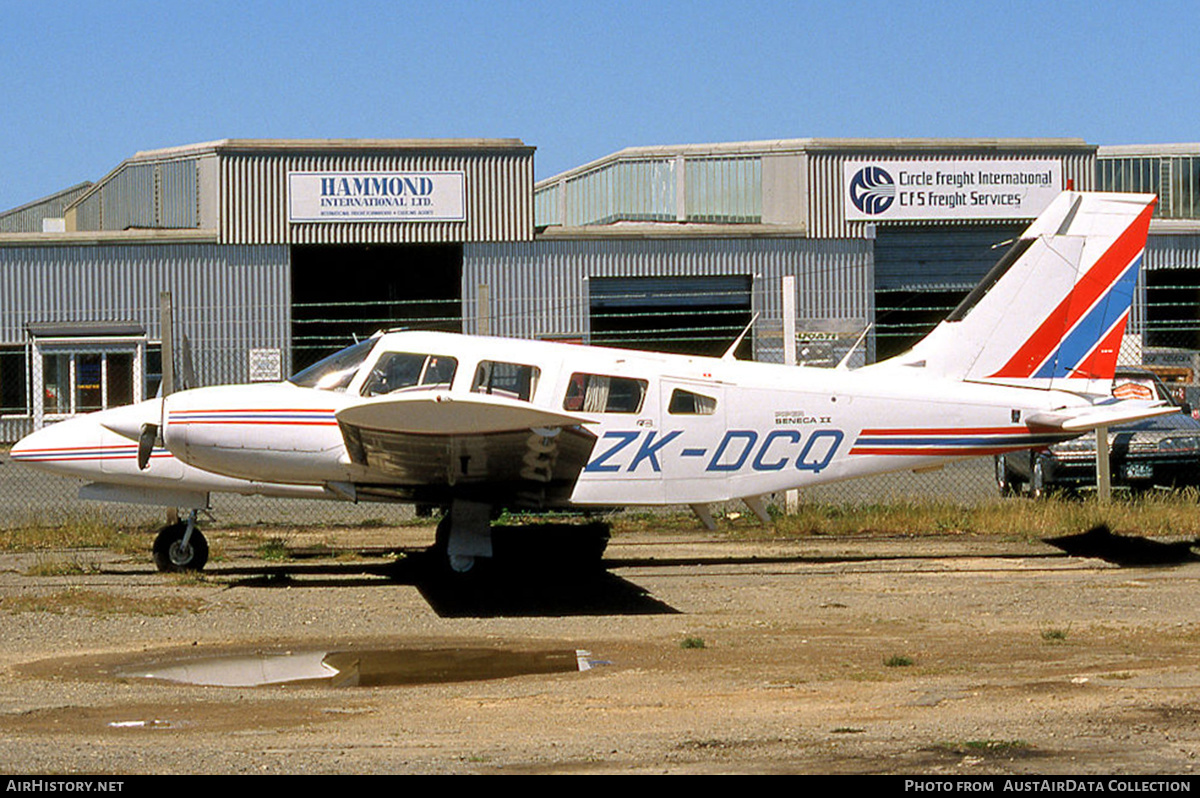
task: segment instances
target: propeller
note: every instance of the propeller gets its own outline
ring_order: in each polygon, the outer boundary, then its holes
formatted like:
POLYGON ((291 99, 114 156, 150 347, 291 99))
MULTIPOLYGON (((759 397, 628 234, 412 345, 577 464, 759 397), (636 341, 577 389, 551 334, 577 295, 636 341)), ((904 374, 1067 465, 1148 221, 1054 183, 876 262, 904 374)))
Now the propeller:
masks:
POLYGON ((140 434, 138 438, 137 463, 139 470, 145 470, 148 466, 153 449, 158 438, 159 424, 147 423, 142 425, 140 434))
POLYGON ((176 386, 176 390, 185 390, 199 387, 194 368, 192 347, 187 333, 182 333, 180 344, 180 384, 176 386))
MULTIPOLYGON (((166 400, 170 391, 164 390, 165 379, 159 386, 159 423, 149 422, 142 424, 138 437, 137 462, 139 470, 145 470, 148 466, 155 446, 161 443, 161 434, 166 417, 166 400)), ((185 332, 181 337, 180 356, 181 363, 180 384, 177 388, 185 390, 199 386, 195 374, 190 341, 185 332)))

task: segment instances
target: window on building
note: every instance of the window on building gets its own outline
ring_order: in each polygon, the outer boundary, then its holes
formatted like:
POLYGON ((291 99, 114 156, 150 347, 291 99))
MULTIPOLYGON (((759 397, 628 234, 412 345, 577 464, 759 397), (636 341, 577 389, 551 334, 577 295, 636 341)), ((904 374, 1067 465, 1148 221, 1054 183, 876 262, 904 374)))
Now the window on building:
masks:
POLYGON ((161 344, 155 344, 146 346, 143 371, 144 377, 144 387, 143 396, 147 398, 157 396, 162 380, 162 359, 161 344))
POLYGON ((66 415, 90 412, 130 404, 135 401, 134 384, 134 356, 132 352, 101 352, 50 352, 42 354, 42 412, 46 415, 66 415))
POLYGON ((25 347, 1 347, 0 352, 0 415, 28 415, 28 370, 25 347))
POLYGON ((1144 155, 1129 157, 1103 157, 1097 160, 1098 188, 1104 191, 1158 194, 1159 200, 1154 213, 1156 217, 1168 219, 1200 219, 1200 155, 1144 155))

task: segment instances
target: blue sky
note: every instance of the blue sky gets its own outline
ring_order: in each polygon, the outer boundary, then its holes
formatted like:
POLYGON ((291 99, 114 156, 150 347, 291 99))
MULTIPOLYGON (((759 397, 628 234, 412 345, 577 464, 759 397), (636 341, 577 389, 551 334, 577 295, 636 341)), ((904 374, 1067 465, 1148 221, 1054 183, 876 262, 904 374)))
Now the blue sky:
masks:
POLYGON ((536 147, 536 175, 540 179, 628 146, 811 137, 1077 136, 1096 144, 1200 142, 1200 59, 1195 48, 1198 8, 1189 2, 840 2, 327 2, 0 2, 0 209, 15 207, 83 180, 96 180, 136 151, 224 138, 517 137, 536 147))

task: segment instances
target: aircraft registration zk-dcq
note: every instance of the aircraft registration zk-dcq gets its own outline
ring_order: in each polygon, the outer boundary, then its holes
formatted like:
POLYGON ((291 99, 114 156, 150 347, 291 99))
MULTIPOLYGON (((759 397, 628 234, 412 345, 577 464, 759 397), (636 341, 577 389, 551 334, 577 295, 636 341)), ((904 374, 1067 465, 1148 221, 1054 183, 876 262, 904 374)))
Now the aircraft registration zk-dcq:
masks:
POLYGON ((978 287, 931 333, 903 355, 857 369, 799 367, 711 358, 432 332, 387 332, 351 346, 280 383, 198 388, 61 422, 33 433, 12 448, 11 458, 44 470, 90 480, 81 490, 83 497, 191 509, 190 520, 163 529, 155 543, 155 560, 163 570, 201 568, 208 548, 195 524, 195 509, 207 507, 210 492, 416 503, 445 507, 437 544, 452 568, 461 571, 492 555, 491 522, 494 509, 689 505, 709 524, 708 504, 741 499, 766 522, 764 497, 776 492, 885 472, 933 467, 951 460, 1046 446, 1096 428, 1172 411, 1156 403, 1112 399, 1110 389, 1156 198, 1150 195, 1067 192, 1060 195, 1012 246, 978 287))

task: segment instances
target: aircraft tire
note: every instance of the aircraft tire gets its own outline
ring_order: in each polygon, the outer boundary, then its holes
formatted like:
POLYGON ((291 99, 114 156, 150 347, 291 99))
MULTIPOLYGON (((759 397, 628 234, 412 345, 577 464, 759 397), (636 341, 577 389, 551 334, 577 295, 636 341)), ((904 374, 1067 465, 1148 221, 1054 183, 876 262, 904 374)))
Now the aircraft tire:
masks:
POLYGON ((451 531, 451 512, 447 509, 440 520, 436 528, 435 543, 431 551, 437 559, 439 569, 443 575, 458 581, 478 578, 482 570, 482 559, 473 556, 453 555, 449 554, 449 543, 451 531))
POLYGON ((188 548, 184 550, 181 545, 187 526, 184 521, 163 528, 156 537, 153 546, 153 559, 158 570, 162 572, 182 572, 203 570, 209 555, 208 542, 198 528, 194 530, 190 539, 188 548))

